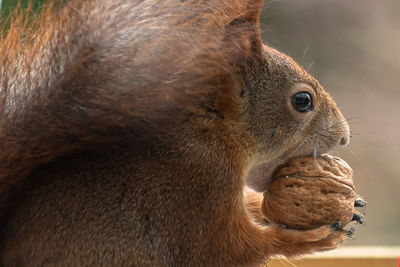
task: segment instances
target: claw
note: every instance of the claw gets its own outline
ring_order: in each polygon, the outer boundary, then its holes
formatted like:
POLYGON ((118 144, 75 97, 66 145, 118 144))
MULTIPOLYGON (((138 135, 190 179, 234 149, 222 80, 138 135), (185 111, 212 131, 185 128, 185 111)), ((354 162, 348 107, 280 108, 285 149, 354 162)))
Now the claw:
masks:
POLYGON ((362 216, 358 214, 354 213, 351 221, 356 221, 361 224, 364 224, 365 222, 365 218, 362 216))
POLYGON ((357 207, 365 207, 367 203, 365 203, 367 202, 361 199, 357 199, 356 201, 355 199, 354 206, 357 207))
POLYGON ((341 222, 339 219, 336 223, 331 225, 331 228, 334 230, 338 231, 342 230, 341 226, 341 222))
POLYGON ((350 230, 343 230, 347 237, 351 238, 354 234, 355 233, 355 229, 353 228, 348 229, 350 230))

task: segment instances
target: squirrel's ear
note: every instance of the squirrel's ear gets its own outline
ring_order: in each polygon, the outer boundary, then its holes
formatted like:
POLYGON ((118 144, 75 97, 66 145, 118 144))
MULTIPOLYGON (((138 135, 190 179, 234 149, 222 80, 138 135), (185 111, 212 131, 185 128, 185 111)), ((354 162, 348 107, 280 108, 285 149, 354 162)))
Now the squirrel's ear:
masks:
POLYGON ((240 48, 241 53, 240 53, 242 57, 247 58, 251 56, 256 56, 261 54, 263 50, 263 45, 261 40, 260 17, 261 12, 263 3, 263 0, 247 0, 245 10, 238 16, 233 19, 226 27, 226 39, 230 44, 234 44, 235 46, 240 48))

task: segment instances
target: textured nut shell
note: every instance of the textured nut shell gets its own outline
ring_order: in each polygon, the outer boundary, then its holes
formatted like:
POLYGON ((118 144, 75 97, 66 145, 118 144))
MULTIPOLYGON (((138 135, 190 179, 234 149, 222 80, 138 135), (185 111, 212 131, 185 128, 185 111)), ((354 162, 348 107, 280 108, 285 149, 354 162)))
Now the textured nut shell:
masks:
POLYGON ((339 158, 327 155, 323 155, 315 159, 312 157, 304 157, 294 158, 276 172, 270 185, 264 196, 263 207, 264 214, 268 220, 296 229, 312 229, 323 225, 332 224, 340 220, 343 226, 351 221, 354 211, 354 202, 357 196, 355 190, 352 180, 352 170, 347 163, 339 158))

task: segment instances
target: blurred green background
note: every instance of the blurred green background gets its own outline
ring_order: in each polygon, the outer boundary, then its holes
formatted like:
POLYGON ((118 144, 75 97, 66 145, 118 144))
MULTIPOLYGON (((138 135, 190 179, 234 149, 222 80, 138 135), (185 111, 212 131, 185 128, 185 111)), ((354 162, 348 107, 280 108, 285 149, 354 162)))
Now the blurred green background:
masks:
MULTIPOLYGON (((367 222, 365 226, 357 226, 355 238, 345 245, 400 245, 400 79, 400 0, 394 0, 271 0, 266 2, 262 17, 264 42, 288 54, 319 79, 321 83, 334 98, 349 121, 353 133, 351 143, 347 148, 339 148, 333 153, 347 160, 355 171, 355 181, 358 192, 369 202, 366 210, 367 222)), ((2 7, 3 16, 7 15, 10 6, 16 4, 18 0, 3 0, 2 7)), ((40 7, 40 1, 34 1, 35 7, 40 7)), ((25 6, 28 1, 21 1, 25 6)))
POLYGON ((34 10, 38 10, 40 7, 43 1, 44 0, 0 0, 1 8, 1 12, 2 16, 7 16, 12 8, 16 7, 18 5, 18 1, 22 7, 27 7, 28 5, 28 3, 32 3, 33 5, 34 10))

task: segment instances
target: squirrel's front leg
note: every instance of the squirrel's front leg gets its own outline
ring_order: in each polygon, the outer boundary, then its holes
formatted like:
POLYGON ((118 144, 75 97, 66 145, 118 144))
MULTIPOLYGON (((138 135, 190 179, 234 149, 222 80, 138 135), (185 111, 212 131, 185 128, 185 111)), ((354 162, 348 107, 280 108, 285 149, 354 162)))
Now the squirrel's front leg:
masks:
POLYGON ((265 225, 266 221, 262 212, 262 208, 263 194, 258 192, 256 192, 250 189, 246 188, 244 192, 244 201, 247 211, 253 220, 258 224, 265 225))
POLYGON ((245 190, 245 197, 244 201, 247 212, 251 218, 247 220, 243 218, 242 222, 239 224, 240 230, 237 230, 237 233, 244 233, 240 238, 247 243, 253 244, 257 251, 264 251, 264 256, 269 257, 277 255, 282 255, 288 257, 294 257, 315 252, 331 250, 337 247, 339 243, 345 240, 349 233, 340 229, 340 227, 332 225, 327 225, 314 229, 303 231, 288 229, 283 226, 275 224, 267 225, 261 210, 263 197, 262 193, 258 193, 250 190, 245 190))
POLYGON ((348 233, 334 226, 328 225, 313 229, 304 231, 288 229, 275 224, 275 225, 266 226, 264 230, 264 236, 268 244, 273 244, 270 249, 272 255, 282 255, 288 257, 295 257, 307 254, 335 249, 338 245, 346 239, 348 233))

